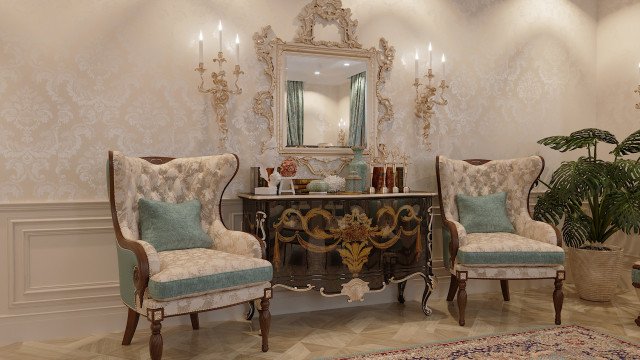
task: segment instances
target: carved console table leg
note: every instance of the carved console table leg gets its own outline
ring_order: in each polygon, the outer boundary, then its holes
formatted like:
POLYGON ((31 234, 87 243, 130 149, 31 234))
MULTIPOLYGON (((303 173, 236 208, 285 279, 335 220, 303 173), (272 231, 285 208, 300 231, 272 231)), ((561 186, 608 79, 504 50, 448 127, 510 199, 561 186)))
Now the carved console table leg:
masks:
POLYGON ((405 281, 399 282, 398 285, 398 301, 400 304, 404 304, 405 303, 404 292, 406 285, 406 279, 405 281))
POLYGON ((422 275, 425 282, 425 288, 422 296, 421 307, 421 308, 423 312, 426 316, 430 316, 432 314, 432 310, 427 306, 427 302, 432 292, 433 286, 433 285, 429 276, 423 275, 422 275))

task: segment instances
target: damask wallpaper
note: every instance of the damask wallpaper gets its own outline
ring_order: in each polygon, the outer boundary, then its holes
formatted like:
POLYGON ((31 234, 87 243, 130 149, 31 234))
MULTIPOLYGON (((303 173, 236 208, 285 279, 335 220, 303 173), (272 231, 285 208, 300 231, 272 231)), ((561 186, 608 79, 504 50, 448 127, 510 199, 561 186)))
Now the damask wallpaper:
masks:
MULTIPOLYGON (((70 1, 0 0, 0 202, 106 200, 105 165, 107 150, 114 149, 132 155, 194 156, 228 151, 240 154, 241 170, 225 196, 248 190, 248 166, 281 161, 272 149, 262 156, 254 145, 266 139, 266 122, 251 111, 253 95, 268 86, 252 44, 252 34, 269 23, 280 38, 292 41, 297 24, 294 19, 307 1, 289 0, 210 0, 172 1, 168 0, 70 1), (204 30, 205 58, 212 58, 217 47, 216 26, 221 18, 224 26, 224 47, 229 59, 235 58, 233 41, 237 32, 241 40, 242 94, 229 100, 229 142, 223 149, 218 142, 219 131, 209 99, 196 91, 197 32, 204 30)), ((614 64, 620 69, 612 79, 601 67, 609 67, 606 55, 596 70, 596 44, 617 36, 618 32, 597 34, 597 2, 593 0, 436 0, 428 1, 364 0, 342 0, 359 22, 357 33, 365 47, 376 46, 380 37, 385 37, 396 50, 396 59, 384 91, 394 103, 395 118, 384 126, 382 141, 409 154, 413 170, 408 180, 413 189, 435 190, 434 156, 441 153, 453 158, 509 158, 539 153, 547 158, 547 169, 557 166, 561 158, 534 143, 540 138, 594 125, 615 113, 621 131, 634 112, 622 109, 622 97, 603 96, 620 90, 614 79, 627 76, 622 62, 614 64), (432 127, 432 150, 428 150, 419 137, 421 127, 414 115, 413 58, 417 46, 424 60, 427 42, 433 42, 435 61, 443 51, 448 55, 447 72, 451 84, 446 107, 438 109, 432 127)), ((436 75, 440 77, 439 62, 434 61, 436 75)), ((634 82, 626 78, 624 86, 631 87, 634 82)), ((631 31, 625 41, 634 41, 631 31)), ((601 26, 608 27, 609 15, 601 26)))

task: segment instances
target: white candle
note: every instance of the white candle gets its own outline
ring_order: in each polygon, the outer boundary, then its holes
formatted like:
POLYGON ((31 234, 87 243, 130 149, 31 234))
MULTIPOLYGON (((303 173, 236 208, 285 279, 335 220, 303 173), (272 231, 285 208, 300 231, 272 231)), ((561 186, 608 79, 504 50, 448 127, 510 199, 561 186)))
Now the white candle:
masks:
POLYGON ((199 64, 202 64, 203 62, 203 35, 202 31, 200 31, 199 36, 199 64))
POLYGON ((446 76, 445 66, 446 58, 444 53, 442 56, 442 62, 443 80, 446 76))
POLYGON ((418 79, 419 77, 419 58, 418 51, 416 48, 415 59, 415 78, 418 79))
POLYGON ((239 64, 239 58, 240 60, 239 51, 240 47, 239 46, 240 42, 238 33, 237 35, 236 33, 235 45, 236 43, 236 64, 239 64))
POLYGON ((428 46, 429 56, 429 69, 432 69, 432 46, 431 41, 428 46))
POLYGON ((218 27, 219 46, 219 52, 222 52, 222 24, 220 19, 218 27))

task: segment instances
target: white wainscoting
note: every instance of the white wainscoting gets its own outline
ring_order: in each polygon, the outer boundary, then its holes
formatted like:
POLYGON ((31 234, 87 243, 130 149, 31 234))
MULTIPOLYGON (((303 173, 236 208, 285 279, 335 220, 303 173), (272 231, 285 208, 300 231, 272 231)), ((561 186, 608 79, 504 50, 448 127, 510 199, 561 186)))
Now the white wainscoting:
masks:
MULTIPOLYGON (((112 225, 108 201, 89 202, 0 204, 0 345, 18 341, 59 338, 124 330, 126 311, 119 298, 117 262, 112 225)), ((273 314, 279 314, 392 302, 396 300, 396 288, 392 287, 385 292, 365 295, 365 303, 348 303, 344 298, 323 298, 315 292, 295 293, 279 289, 275 293, 271 308, 273 314)), ((440 222, 437 210, 434 225, 434 269, 439 285, 429 301, 442 301, 448 288, 449 276, 443 266, 440 222)), ((225 224, 230 228, 240 230, 242 225, 242 207, 240 199, 223 200, 223 213, 225 224)), ((202 314, 202 324, 215 320, 242 320, 247 307, 243 305, 202 314)), ((425 284, 421 279, 414 279, 408 284, 405 294, 407 300, 419 301, 425 284)), ((468 287, 469 292, 499 291, 498 282, 482 282, 478 281, 468 287)), ((544 285, 533 282, 520 282, 512 289, 544 285)), ((188 317, 167 319, 168 324, 188 323, 188 317)), ((142 320, 139 327, 147 327, 148 323, 142 320)), ((406 306, 420 306, 409 301, 406 306)))

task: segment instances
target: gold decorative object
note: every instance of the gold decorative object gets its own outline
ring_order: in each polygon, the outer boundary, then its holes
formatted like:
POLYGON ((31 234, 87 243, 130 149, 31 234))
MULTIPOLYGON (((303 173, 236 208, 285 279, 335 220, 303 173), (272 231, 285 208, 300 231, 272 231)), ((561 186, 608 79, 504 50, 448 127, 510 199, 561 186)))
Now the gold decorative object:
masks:
MULTIPOLYGON (((633 91, 636 93, 640 96, 640 86, 639 84, 636 90, 633 91)), ((640 110, 640 102, 635 105, 636 109, 640 110)))
POLYGON ((234 85, 236 89, 230 89, 225 77, 226 73, 223 69, 223 63, 227 61, 224 56, 223 52, 219 51, 216 58, 211 61, 218 64, 218 72, 211 71, 211 78, 213 86, 209 88, 204 88, 204 74, 206 70, 203 63, 201 61, 196 69, 200 74, 201 81, 198 87, 198 92, 212 94, 211 101, 215 111, 220 130, 222 136, 220 140, 223 144, 227 141, 228 137, 227 114, 228 116, 227 104, 231 95, 238 95, 242 93, 242 89, 238 86, 238 82, 240 75, 245 73, 240 68, 240 64, 236 64, 232 73, 235 77, 234 85))
MULTIPOLYGON (((343 263, 356 278, 363 266, 367 263, 370 253, 374 247, 378 249, 386 249, 392 246, 403 236, 415 236, 420 239, 420 224, 422 220, 411 205, 401 206, 396 212, 391 206, 385 206, 379 209, 375 216, 377 224, 386 224, 381 227, 372 225, 372 220, 357 207, 352 208, 350 213, 340 218, 336 218, 332 213, 321 208, 312 208, 303 215, 298 209, 287 208, 282 214, 279 221, 274 225, 276 230, 273 263, 276 270, 281 267, 280 248, 280 243, 289 243, 295 241, 309 252, 324 253, 336 250, 340 255, 343 263), (335 225, 324 227, 310 226, 311 221, 315 218, 321 218, 328 224, 335 225), (324 245, 316 245, 307 241, 300 235, 301 231, 311 238, 324 241, 324 245), (286 229, 297 229, 293 235, 289 236, 283 235, 281 230, 286 229), (416 226, 412 229, 406 229, 412 221, 416 226)), ((423 251, 421 241, 416 241, 416 255, 423 251)))
POLYGON ((375 290, 370 290, 368 285, 369 283, 359 278, 354 278, 347 283, 341 285, 343 290, 338 294, 327 294, 324 292, 324 288, 320 288, 320 294, 325 297, 347 296, 349 298, 348 301, 350 303, 354 301, 364 301, 364 294, 369 293, 375 293, 384 291, 386 287, 386 283, 383 283, 382 288, 375 290))
POLYGON ((416 89, 416 96, 415 105, 416 103, 415 115, 423 120, 423 130, 422 132, 423 140, 428 149, 430 149, 429 134, 430 136, 431 119, 435 112, 433 110, 436 105, 442 106, 447 105, 448 101, 444 97, 444 92, 450 87, 446 83, 446 79, 442 79, 437 87, 433 83, 434 75, 431 66, 427 70, 427 74, 423 76, 427 79, 426 84, 421 84, 418 77, 416 77, 413 85, 416 89), (438 90, 439 88, 439 96, 437 96, 438 90))
POLYGON ((305 6, 297 17, 300 24, 293 42, 286 42, 275 36, 270 26, 266 26, 254 34, 253 38, 258 59, 263 65, 269 84, 269 88, 257 92, 253 100, 253 110, 255 114, 266 119, 269 138, 262 143, 261 152, 263 153, 274 146, 273 138, 280 153, 290 154, 300 164, 307 166, 312 173, 318 175, 329 175, 338 173, 344 168, 352 155, 350 149, 340 147, 319 149, 300 147, 286 147, 286 133, 282 134, 282 125, 279 124, 281 111, 279 103, 283 98, 281 73, 284 52, 290 52, 358 58, 366 62, 368 70, 373 74, 371 84, 371 95, 374 90, 377 102, 372 102, 372 108, 369 116, 377 119, 377 124, 368 134, 369 154, 374 157, 377 150, 377 140, 380 136, 382 123, 390 120, 394 117, 393 107, 389 98, 382 95, 382 88, 391 69, 395 55, 395 49, 388 44, 387 40, 381 38, 379 44, 380 50, 373 47, 364 50, 356 35, 357 20, 351 19, 351 9, 343 8, 341 0, 313 0, 305 6), (315 40, 314 29, 319 22, 325 25, 334 23, 340 32, 341 42, 315 40), (338 166, 332 166, 331 170, 313 168, 313 163, 325 166, 339 160, 338 166), (327 162, 327 155, 334 156, 327 162))

